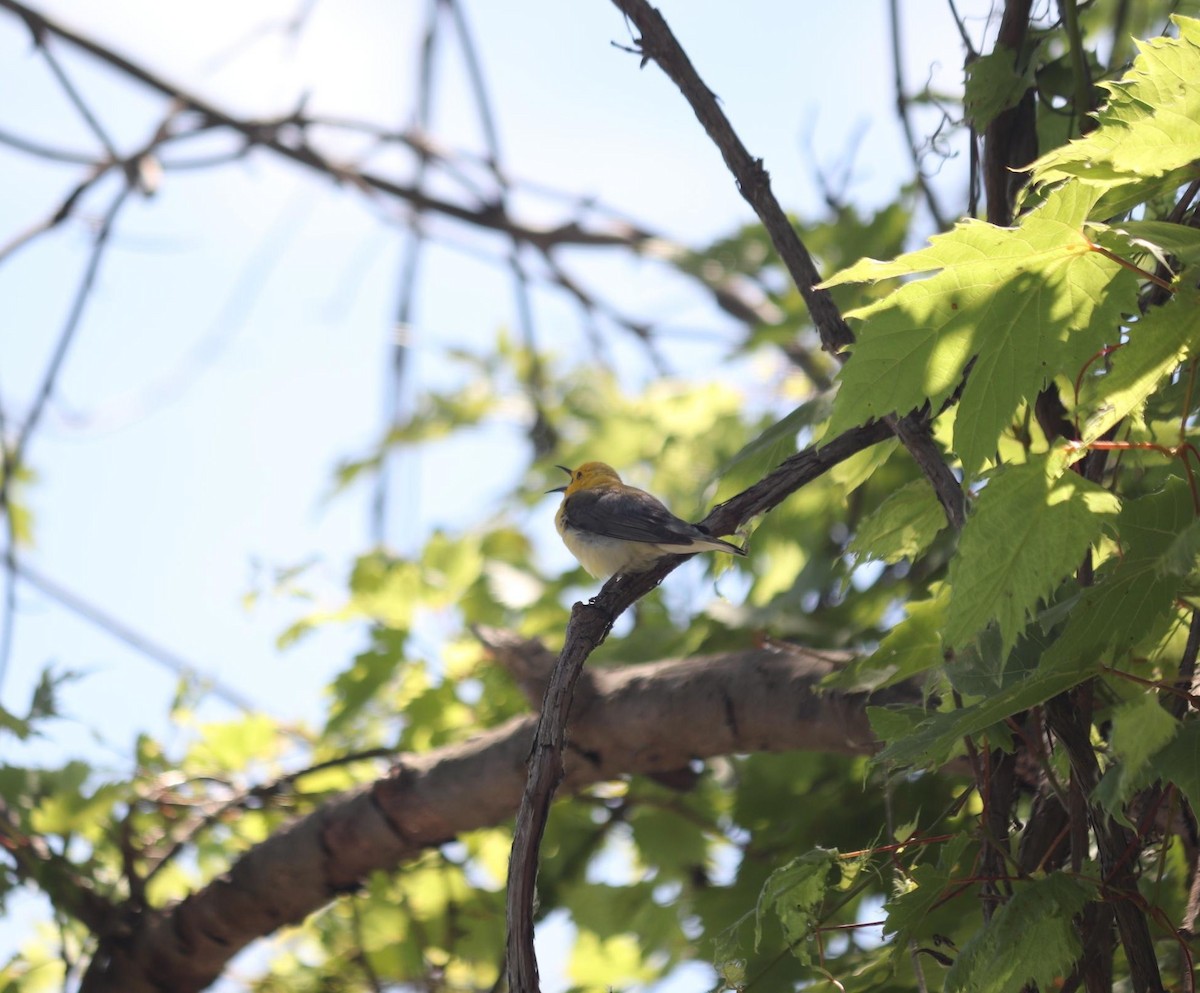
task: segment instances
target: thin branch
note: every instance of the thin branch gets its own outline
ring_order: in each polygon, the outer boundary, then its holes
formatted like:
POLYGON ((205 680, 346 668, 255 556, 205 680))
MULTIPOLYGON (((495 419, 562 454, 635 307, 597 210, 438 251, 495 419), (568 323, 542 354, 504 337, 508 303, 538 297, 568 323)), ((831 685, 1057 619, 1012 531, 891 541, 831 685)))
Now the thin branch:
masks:
POLYGON ((1088 132, 1088 115, 1092 108, 1092 81, 1083 42, 1078 11, 1075 0, 1059 0, 1058 4, 1068 40, 1074 95, 1073 113, 1079 134, 1088 132))
POLYGON ((0 144, 7 145, 19 151, 50 161, 97 167, 101 164, 94 155, 55 147, 13 133, 0 127, 0 144))
POLYGON ((855 339, 828 291, 816 288, 821 278, 807 250, 771 190, 769 176, 761 160, 751 156, 737 135, 713 93, 700 77, 659 11, 644 0, 613 0, 614 4, 641 32, 635 41, 636 54, 641 54, 643 66, 653 60, 678 87, 721 154, 736 182, 739 191, 761 220, 791 277, 804 299, 826 350, 833 354, 840 352, 855 339))
MULTIPOLYGON (((1072 810, 1072 824, 1081 823, 1085 832, 1087 820, 1091 821, 1099 860, 1107 885, 1116 891, 1137 892, 1137 879, 1124 855, 1134 847, 1140 847, 1133 833, 1117 822, 1097 804, 1088 800, 1099 781, 1100 771, 1090 739, 1091 711, 1086 699, 1086 685, 1078 691, 1061 695, 1047 702, 1045 710, 1054 733, 1063 746, 1071 766, 1073 790, 1077 784, 1086 818, 1072 810)), ((1118 897, 1111 903, 1130 971, 1130 980, 1134 993, 1156 993, 1163 989, 1157 961, 1146 918, 1129 900, 1118 897)), ((1077 859, 1074 840, 1072 858, 1077 859)))
MULTIPOLYGON (((563 759, 567 722, 577 681, 589 655, 606 637, 618 617, 690 556, 668 556, 643 573, 611 578, 591 602, 574 604, 562 648, 545 693, 535 733, 528 775, 515 825, 509 868, 506 911, 508 924, 507 963, 510 993, 537 993, 539 986, 534 941, 534 909, 538 854, 553 796, 564 774, 563 759)), ((713 534, 730 534, 751 517, 771 510, 791 494, 847 458, 892 435, 889 426, 876 422, 842 434, 821 448, 811 447, 794 455, 753 486, 713 509, 699 525, 713 534)))
POLYGON ((45 35, 30 23, 30 28, 39 52, 69 99, 103 147, 111 160, 116 160, 120 157, 114 143, 108 133, 67 74, 59 61, 45 41, 45 35))
MULTIPOLYGON (((542 458, 554 450, 558 443, 558 436, 545 410, 545 375, 537 343, 537 333, 529 281, 520 257, 521 243, 512 238, 509 260, 518 324, 527 353, 525 363, 527 367, 526 390, 534 415, 528 433, 533 446, 535 458, 542 458)), ((483 73, 482 63, 461 3, 456 0, 438 0, 448 9, 457 34, 486 150, 486 159, 498 191, 497 203, 502 212, 508 213, 511 186, 502 164, 502 155, 496 117, 483 73)))
POLYGON ((114 167, 114 163, 102 163, 89 172, 54 210, 50 215, 16 235, 0 247, 0 263, 7 261, 13 254, 30 244, 39 236, 56 227, 68 218, 73 212, 75 207, 85 194, 105 176, 114 167))
MULTIPOLYGON (((82 320, 116 217, 132 189, 127 183, 120 190, 110 204, 96 232, 91 251, 65 323, 32 404, 17 434, 13 449, 12 460, 13 466, 20 466, 26 446, 37 427, 82 320)), ((8 480, 7 476, 0 484, 0 511, 6 507, 8 480)))
MULTIPOLYGON (((198 681, 216 698, 244 713, 259 713, 264 709, 214 676, 116 618, 101 608, 58 583, 25 562, 14 557, 11 566, 13 574, 79 617, 94 625, 122 643, 143 655, 160 667, 178 677, 198 681)), ((12 556, 13 550, 11 544, 5 551, 5 556, 12 556)))
POLYGON ((96 233, 90 254, 66 320, 29 411, 11 444, 5 441, 3 473, 0 477, 0 512, 8 521, 8 547, 5 554, 5 566, 8 576, 4 605, 5 632, 0 645, 0 686, 6 674, 14 637, 15 615, 15 584, 12 579, 17 570, 14 545, 16 533, 12 519, 11 488, 23 462, 26 449, 38 425, 81 321, 116 217, 132 188, 126 183, 113 199, 96 233))
POLYGON ((1167 710, 1178 719, 1182 719, 1189 708, 1189 694, 1193 691, 1197 658, 1200 653, 1200 610, 1193 610, 1187 640, 1180 663, 1178 675, 1175 682, 1176 693, 1171 695, 1165 704, 1167 710))
MULTIPOLYGON (((388 419, 384 435, 400 425, 404 415, 404 384, 411 354, 419 269, 425 243, 421 209, 417 207, 408 218, 391 348, 386 415, 388 419)), ((420 134, 428 130, 431 118, 434 63, 438 34, 440 0, 428 0, 425 32, 420 48, 417 72, 417 102, 415 131, 420 134)), ((371 508, 371 531, 377 545, 385 543, 389 517, 390 475, 396 459, 386 452, 380 470, 375 474, 371 508)), ((423 188, 431 157, 425 149, 418 149, 414 186, 423 188)))
POLYGON ((972 42, 965 26, 965 23, 956 6, 954 0, 948 0, 948 4, 951 12, 952 18, 959 33, 962 43, 968 54, 968 59, 975 57, 976 53, 972 42))
POLYGON ((914 168, 914 174, 928 209, 938 229, 943 230, 949 226, 931 185, 923 170, 916 139, 909 112, 911 104, 904 81, 899 0, 889 0, 889 17, 896 109, 905 138, 905 144, 914 168))
MULTIPOLYGON (((449 152, 439 149, 427 136, 382 129, 371 123, 304 114, 298 109, 271 119, 243 119, 188 91, 143 66, 15 0, 0 0, 0 7, 20 16, 35 32, 54 34, 172 101, 175 112, 182 110, 198 115, 199 124, 190 131, 163 136, 159 143, 182 140, 220 128, 229 128, 245 141, 242 150, 220 155, 215 161, 237 160, 259 146, 305 166, 338 183, 349 183, 363 190, 406 202, 411 209, 455 220, 468 226, 506 235, 509 241, 532 246, 543 255, 562 246, 621 248, 664 261, 707 288, 718 308, 740 321, 754 324, 773 319, 756 301, 746 298, 726 275, 680 269, 677 260, 690 254, 683 247, 639 225, 619 211, 540 184, 507 180, 511 185, 543 197, 573 202, 580 217, 551 227, 524 223, 490 201, 467 205, 429 194, 414 184, 406 184, 326 156, 308 142, 312 128, 337 127, 377 134, 381 141, 394 141, 423 152, 452 178, 457 174, 449 152), (582 215, 601 211, 605 217, 604 225, 583 223, 582 215)), ((70 207, 70 202, 53 217, 0 250, 0 259, 58 222, 70 207)), ((109 169, 125 163, 101 163, 76 192, 76 198, 109 169)), ((471 155, 457 151, 454 156, 467 161, 471 155)), ((185 160, 177 165, 182 168, 194 164, 185 160)), ((486 157, 479 162, 487 168, 486 157)))
MULTIPOLYGON (((244 809, 253 802, 268 806, 272 800, 292 790, 301 778, 328 770, 366 761, 395 760, 396 750, 387 748, 372 748, 350 753, 314 764, 284 775, 272 781, 238 791, 226 799, 216 802, 209 801, 203 810, 189 823, 181 825, 165 851, 153 856, 153 863, 141 879, 142 886, 146 885, 185 850, 193 846, 201 833, 225 821, 230 813, 244 809)), ((169 804, 170 799, 165 789, 178 790, 180 783, 172 783, 161 792, 157 791, 146 798, 154 808, 169 804)), ((191 803, 190 807, 197 807, 201 804, 191 803)))
POLYGON ((117 919, 116 907, 108 898, 97 891, 94 881, 81 874, 73 862, 62 855, 53 851, 40 835, 26 833, 18 816, 4 801, 0 799, 0 847, 14 863, 16 877, 23 882, 36 882, 37 887, 49 898, 55 909, 81 922, 96 934, 111 927, 117 919))
MULTIPOLYGON (((1012 223, 1014 198, 1028 176, 1022 170, 1037 157, 1037 140, 1033 91, 1031 87, 1016 104, 1003 110, 988 125, 984 138, 983 167, 987 220, 996 226, 1005 227, 1012 223)), ((1022 68, 1020 61, 1028 31, 1032 0, 1006 0, 993 50, 1009 49, 1018 60, 1018 69, 1022 68)))
MULTIPOLYGON (((611 0, 640 31, 634 45, 644 64, 653 60, 678 87, 724 159, 742 195, 758 215, 807 306, 825 350, 844 363, 848 357, 844 350, 855 339, 829 292, 818 287, 820 277, 808 251, 771 190, 769 176, 761 160, 752 157, 741 142, 710 88, 703 82, 659 11, 644 0, 611 0)), ((945 461, 930 435, 927 419, 910 414, 903 417, 888 417, 887 421, 930 481, 950 524, 957 529, 965 522, 965 500, 958 480, 945 461)))
POLYGON ((602 247, 609 246, 639 249, 656 237, 631 223, 614 223, 607 229, 587 228, 574 220, 554 227, 539 227, 522 223, 492 206, 473 208, 428 194, 412 185, 356 169, 352 165, 332 160, 303 140, 303 118, 295 112, 270 120, 243 119, 167 80, 143 66, 15 0, 0 0, 0 9, 10 10, 35 28, 56 35, 187 109, 200 114, 209 124, 232 129, 244 137, 250 144, 260 146, 334 179, 404 200, 417 208, 500 233, 537 247, 563 245, 602 247), (297 131, 300 138, 292 145, 283 136, 294 137, 297 131))

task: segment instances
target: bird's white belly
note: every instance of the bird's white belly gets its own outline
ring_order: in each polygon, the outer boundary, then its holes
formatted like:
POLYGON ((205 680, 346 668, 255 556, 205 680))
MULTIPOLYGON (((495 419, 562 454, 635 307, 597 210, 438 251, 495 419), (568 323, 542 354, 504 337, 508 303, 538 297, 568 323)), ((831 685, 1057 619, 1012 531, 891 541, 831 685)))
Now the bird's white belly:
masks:
POLYGON ((566 527, 563 533, 563 540, 569 550, 578 560, 589 574, 597 578, 606 578, 619 572, 642 572, 665 553, 654 544, 617 539, 592 534, 566 527))

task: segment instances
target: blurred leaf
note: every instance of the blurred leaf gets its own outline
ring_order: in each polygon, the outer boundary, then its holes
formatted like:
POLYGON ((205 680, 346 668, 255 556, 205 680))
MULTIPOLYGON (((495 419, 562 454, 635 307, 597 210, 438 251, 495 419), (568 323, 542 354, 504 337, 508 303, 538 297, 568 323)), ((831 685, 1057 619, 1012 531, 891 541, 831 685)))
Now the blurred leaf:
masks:
POLYGON ((868 560, 877 559, 891 563, 920 554, 946 525, 945 513, 927 480, 917 480, 893 492, 860 526, 847 551, 868 560))
POLYGON ((998 114, 1017 104, 1033 82, 1032 59, 1024 72, 1018 72, 1015 66, 1017 54, 1012 48, 998 45, 992 52, 980 56, 968 62, 964 104, 973 128, 979 133, 983 133, 998 114))
POLYGON ((590 931, 581 931, 575 943, 567 968, 568 976, 574 984, 573 989, 605 993, 614 988, 648 981, 658 976, 658 970, 646 963, 635 934, 621 934, 602 939, 590 931))
POLYGON ((1095 790, 1094 799, 1113 815, 1123 819, 1122 805, 1144 781, 1144 773, 1152 758, 1173 740, 1180 727, 1179 722, 1164 709, 1155 694, 1143 694, 1116 708, 1112 718, 1111 749, 1117 764, 1109 768, 1095 790))
POLYGON ((815 928, 821 923, 819 912, 824 900, 830 874, 837 864, 837 850, 816 849, 792 860, 772 873, 763 888, 757 905, 755 923, 755 947, 761 942, 763 917, 769 909, 778 916, 787 945, 793 955, 806 964, 811 961, 810 939, 815 928))
POLYGON ((857 659, 844 669, 832 674, 824 680, 823 685, 849 692, 870 692, 902 682, 943 663, 944 654, 942 636, 949 597, 949 587, 939 585, 933 598, 912 603, 906 607, 907 617, 891 630, 873 653, 857 659))

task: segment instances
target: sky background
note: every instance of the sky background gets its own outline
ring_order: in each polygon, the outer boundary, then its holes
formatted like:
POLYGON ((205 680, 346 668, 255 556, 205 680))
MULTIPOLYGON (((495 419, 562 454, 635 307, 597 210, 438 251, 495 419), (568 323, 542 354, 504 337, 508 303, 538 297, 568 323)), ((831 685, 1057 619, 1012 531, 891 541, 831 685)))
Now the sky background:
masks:
MULTIPOLYGON (((323 687, 365 641, 360 627, 328 627, 282 652, 275 639, 308 610, 340 603, 352 559, 371 545, 369 488, 332 495, 337 463, 367 453, 382 432, 389 398, 388 367, 405 239, 403 219, 386 205, 262 151, 214 170, 167 171, 157 193, 125 207, 44 421, 26 453, 37 479, 21 491, 34 516, 34 543, 21 554, 27 565, 276 717, 317 723, 324 711, 323 687), (313 603, 271 592, 274 571, 301 563, 313 603)), ((504 4, 466 1, 511 176, 599 200, 683 243, 700 245, 753 219, 724 165, 676 89, 657 69, 618 49, 631 36, 617 9, 602 0, 526 0, 504 4)), ((864 212, 891 202, 912 171, 897 121, 886 0, 833 4, 761 0, 732 7, 714 0, 663 0, 661 9, 752 154, 763 158, 784 207, 812 219, 824 212, 817 170, 864 212)), ((316 0, 298 36, 279 29, 302 6, 298 0, 212 0, 204 4, 61 0, 37 8, 233 113, 273 117, 297 107, 399 127, 412 124, 423 2, 316 0)), ((45 666, 84 674, 62 691, 65 716, 48 737, 21 748, 6 740, 7 762, 53 762, 76 755, 126 776, 135 735, 145 731, 178 745, 189 732, 168 718, 176 677, 23 582, 0 703, 21 714, 45 666)), ((449 222, 430 221, 431 246, 424 257, 405 396, 458 381, 449 349, 485 349, 516 318, 503 241, 449 222)), ((112 178, 91 193, 75 218, 0 264, 0 401, 10 423, 23 420, 66 315, 96 223, 118 186, 112 178)), ((494 514, 528 458, 522 425, 516 420, 399 459, 387 543, 412 551, 434 527, 460 528, 494 514)), ((682 376, 721 377, 735 328, 659 265, 580 251, 570 255, 576 270, 626 310, 669 328, 667 358, 682 376)), ((97 140, 65 97, 18 19, 0 10, 0 130, 91 153, 97 140)), ((60 43, 53 49, 121 151, 139 147, 162 118, 164 100, 60 43)), ((0 145, 0 244, 53 211, 82 175, 79 166, 46 163, 0 145)), ((945 2, 902 3, 907 87, 959 91, 963 52, 945 2)), ((479 123, 456 46, 448 38, 438 62, 431 134, 445 147, 482 151, 479 123)), ((539 340, 565 355, 585 342, 572 302, 545 288, 534 295, 539 340)), ((513 213, 543 224, 571 217, 571 204, 526 192, 515 196, 513 213)), ((654 375, 639 349, 615 333, 611 346, 631 389, 654 375)), ((938 179, 962 202, 966 168, 961 147, 938 179)), ((989 3, 961 2, 959 6, 979 46, 989 3)), ((370 164, 407 180, 412 160, 389 154, 370 164)), ((178 148, 178 159, 233 147, 225 138, 178 148)), ((237 712, 209 697, 198 718, 223 719, 237 712)), ((553 497, 532 513, 552 535, 553 497)), ((556 540, 546 540, 546 562, 567 564, 556 540)), ((549 971, 547 993, 566 985, 549 971)))

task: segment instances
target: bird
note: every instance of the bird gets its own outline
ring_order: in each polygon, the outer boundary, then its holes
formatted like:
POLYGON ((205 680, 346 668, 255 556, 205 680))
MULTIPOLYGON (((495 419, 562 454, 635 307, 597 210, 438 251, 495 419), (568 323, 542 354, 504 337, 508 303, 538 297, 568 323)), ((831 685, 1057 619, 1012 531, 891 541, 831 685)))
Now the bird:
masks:
POLYGON ((555 519, 556 527, 566 546, 589 574, 596 578, 607 578, 616 574, 643 572, 662 556, 714 550, 745 557, 746 550, 709 534, 698 527, 673 515, 662 502, 648 492, 623 483, 616 471, 606 463, 593 461, 574 469, 559 465, 571 478, 567 485, 546 491, 565 494, 555 519))

